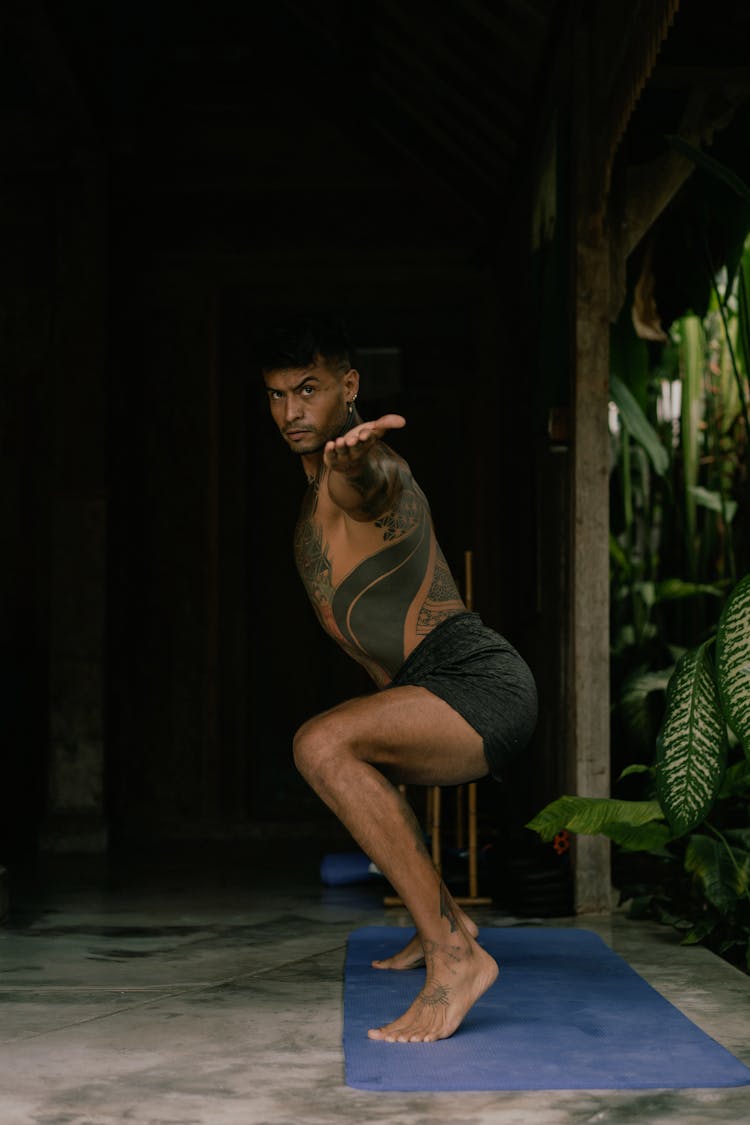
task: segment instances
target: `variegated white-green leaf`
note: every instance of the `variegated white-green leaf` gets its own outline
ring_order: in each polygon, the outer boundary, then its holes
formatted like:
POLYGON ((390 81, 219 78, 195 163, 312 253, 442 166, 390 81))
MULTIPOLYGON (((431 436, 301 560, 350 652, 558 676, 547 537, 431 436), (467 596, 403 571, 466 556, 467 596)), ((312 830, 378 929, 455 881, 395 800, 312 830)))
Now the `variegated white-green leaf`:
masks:
POLYGON ((625 801, 606 798, 595 798, 572 796, 563 796, 545 807, 527 826, 538 833, 544 841, 551 841, 557 833, 565 829, 578 834, 590 835, 607 834, 608 825, 617 825, 620 832, 627 826, 636 827, 662 819, 663 814, 657 801, 625 801))
POLYGON ((657 793, 661 807, 675 835, 684 835, 702 821, 711 808, 720 787, 725 768, 727 749, 726 723, 721 710, 707 643, 698 648, 690 650, 681 658, 670 680, 667 694, 665 718, 657 740, 656 771, 657 793))
POLYGON ((750 575, 747 575, 737 584, 725 606, 720 619, 717 638, 717 679, 722 709, 732 730, 743 745, 746 756, 750 759, 750 575))

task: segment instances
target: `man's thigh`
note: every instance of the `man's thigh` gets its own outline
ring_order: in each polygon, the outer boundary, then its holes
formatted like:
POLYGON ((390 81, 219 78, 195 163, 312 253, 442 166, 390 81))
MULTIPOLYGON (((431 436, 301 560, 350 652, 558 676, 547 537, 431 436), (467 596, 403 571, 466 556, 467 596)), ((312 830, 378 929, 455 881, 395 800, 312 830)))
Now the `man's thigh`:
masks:
POLYGON ((338 734, 356 756, 376 766, 395 783, 430 785, 448 785, 461 784, 484 777, 489 772, 481 735, 447 703, 423 687, 403 686, 347 701, 314 720, 329 723, 333 739, 338 734))

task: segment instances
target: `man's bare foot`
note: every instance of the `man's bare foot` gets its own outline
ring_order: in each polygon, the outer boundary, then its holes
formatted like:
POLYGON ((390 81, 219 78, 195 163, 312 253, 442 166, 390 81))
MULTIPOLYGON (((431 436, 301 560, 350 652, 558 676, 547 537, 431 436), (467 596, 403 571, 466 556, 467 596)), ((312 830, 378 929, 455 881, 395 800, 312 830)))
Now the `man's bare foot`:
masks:
MULTIPOLYGON (((424 954, 421 941, 417 933, 403 949, 390 957, 384 959, 371 961, 372 967, 387 970, 405 970, 417 968, 424 964, 424 954)), ((478 935, 478 927, 462 910, 458 909, 457 913, 460 920, 460 924, 472 938, 476 939, 478 935)))
POLYGON ((496 980, 499 969, 494 959, 479 946, 473 938, 464 939, 459 931, 441 943, 429 942, 426 949, 427 975, 424 987, 408 1010, 399 1018, 387 1025, 368 1031, 368 1038, 390 1042, 431 1042, 449 1037, 457 1030, 468 1011, 496 980))

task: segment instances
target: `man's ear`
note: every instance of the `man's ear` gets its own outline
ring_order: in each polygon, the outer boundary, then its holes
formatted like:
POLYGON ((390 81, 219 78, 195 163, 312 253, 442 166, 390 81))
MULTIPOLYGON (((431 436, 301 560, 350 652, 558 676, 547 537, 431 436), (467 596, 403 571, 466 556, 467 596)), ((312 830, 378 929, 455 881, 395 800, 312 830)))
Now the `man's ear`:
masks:
POLYGON ((359 388, 359 373, 355 368, 350 368, 344 376, 344 383, 347 394, 347 398, 351 400, 357 395, 359 388))

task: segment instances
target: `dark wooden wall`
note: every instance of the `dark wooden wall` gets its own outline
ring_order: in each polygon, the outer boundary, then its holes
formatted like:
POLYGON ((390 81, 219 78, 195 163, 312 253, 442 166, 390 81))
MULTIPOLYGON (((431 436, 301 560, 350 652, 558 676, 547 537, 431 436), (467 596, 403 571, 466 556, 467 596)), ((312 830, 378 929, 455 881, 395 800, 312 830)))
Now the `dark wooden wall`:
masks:
MULTIPOLYGON (((273 308, 334 307, 348 316, 356 343, 402 349, 402 387, 396 395, 369 395, 364 362, 362 404, 370 412, 401 409, 410 424, 395 440, 429 496, 444 551, 461 578, 465 548, 475 552, 475 606, 531 658, 537 645, 533 332, 519 265, 528 249, 528 206, 521 183, 496 180, 511 149, 481 141, 495 163, 476 183, 455 158, 428 165, 437 138, 428 121, 413 136, 431 144, 415 155, 409 143, 391 144, 346 97, 330 57, 305 98, 299 80, 282 82, 247 16, 242 59, 223 38, 215 50, 194 18, 122 5, 106 30, 84 8, 12 3, 2 17, 4 73, 14 92, 1 138, 7 171, 1 203, 0 342, 5 429, 0 461, 3 501, 2 664, 6 809, 0 848, 101 849, 111 839, 291 831, 325 815, 293 773, 290 744, 294 729, 308 715, 370 685, 319 631, 292 567, 291 537, 302 480, 265 413, 247 357, 246 332, 273 308), (234 59, 232 76, 222 74, 221 57, 234 59)), ((497 786, 485 798, 490 819, 506 817, 503 793, 497 786)), ((291 47, 295 67, 310 56, 300 41, 291 47)), ((392 113, 407 141, 410 125, 392 113)))

